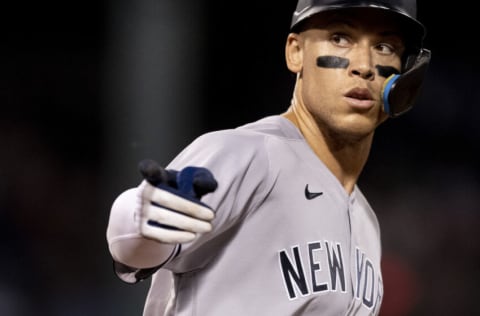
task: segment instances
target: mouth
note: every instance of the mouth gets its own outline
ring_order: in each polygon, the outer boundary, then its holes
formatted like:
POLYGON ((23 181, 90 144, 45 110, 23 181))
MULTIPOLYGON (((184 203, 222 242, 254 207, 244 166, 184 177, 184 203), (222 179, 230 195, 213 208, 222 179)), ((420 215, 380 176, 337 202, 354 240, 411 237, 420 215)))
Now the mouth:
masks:
POLYGON ((354 88, 347 92, 344 96, 349 104, 354 108, 361 109, 367 109, 371 108, 374 104, 375 103, 374 99, 368 89, 358 88, 354 88))

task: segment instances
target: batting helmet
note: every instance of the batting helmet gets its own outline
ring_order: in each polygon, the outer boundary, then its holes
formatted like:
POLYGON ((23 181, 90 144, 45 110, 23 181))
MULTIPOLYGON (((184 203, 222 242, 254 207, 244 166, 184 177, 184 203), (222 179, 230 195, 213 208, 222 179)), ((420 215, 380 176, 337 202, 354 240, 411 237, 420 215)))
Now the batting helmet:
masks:
POLYGON ((393 117, 398 116, 411 108, 419 94, 431 55, 429 50, 422 48, 424 39, 426 35, 426 30, 423 24, 417 20, 417 7, 416 0, 384 0, 378 1, 356 0, 298 0, 297 5, 292 18, 290 28, 291 32, 298 32, 301 28, 302 23, 313 15, 323 12, 366 8, 393 15, 399 18, 403 25, 405 31, 407 47, 403 62, 402 74, 393 75, 386 80, 382 93, 382 97, 384 102, 384 111, 393 117))
POLYGON ((398 16, 405 25, 409 39, 413 41, 417 47, 421 46, 424 38, 426 34, 426 30, 423 24, 417 20, 417 9, 416 0, 396 0, 370 1, 362 0, 358 1, 348 0, 299 0, 296 8, 293 14, 290 27, 292 31, 296 31, 303 21, 315 14, 322 12, 356 8, 368 8, 383 11, 398 16))

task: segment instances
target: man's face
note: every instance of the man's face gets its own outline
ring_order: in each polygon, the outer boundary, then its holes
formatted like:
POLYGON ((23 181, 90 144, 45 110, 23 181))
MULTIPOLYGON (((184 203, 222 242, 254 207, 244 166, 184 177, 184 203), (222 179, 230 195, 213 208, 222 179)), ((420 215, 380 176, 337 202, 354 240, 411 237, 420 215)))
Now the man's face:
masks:
POLYGON ((301 50, 302 58, 301 78, 302 84, 302 99, 306 109, 321 126, 326 126, 343 135, 351 134, 352 137, 361 137, 369 134, 388 117, 382 110, 381 90, 385 79, 392 74, 401 72, 401 57, 405 49, 399 26, 391 16, 380 15, 368 10, 357 10, 339 14, 320 14, 309 19, 306 30, 300 33, 298 42, 301 50))

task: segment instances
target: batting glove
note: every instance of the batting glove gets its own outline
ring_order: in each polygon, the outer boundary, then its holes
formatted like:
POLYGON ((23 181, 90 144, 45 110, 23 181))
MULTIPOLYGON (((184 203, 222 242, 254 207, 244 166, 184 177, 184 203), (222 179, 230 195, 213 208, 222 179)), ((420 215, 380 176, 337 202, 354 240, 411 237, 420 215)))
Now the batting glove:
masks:
POLYGON ((211 231, 214 213, 210 207, 200 201, 202 196, 213 191, 217 188, 217 182, 208 169, 199 167, 187 167, 179 171, 164 169, 152 160, 142 160, 139 165, 139 169, 145 180, 139 186, 138 195, 140 199, 139 208, 137 212, 139 220, 140 232, 144 237, 168 244, 174 244, 190 242, 199 234, 211 231))

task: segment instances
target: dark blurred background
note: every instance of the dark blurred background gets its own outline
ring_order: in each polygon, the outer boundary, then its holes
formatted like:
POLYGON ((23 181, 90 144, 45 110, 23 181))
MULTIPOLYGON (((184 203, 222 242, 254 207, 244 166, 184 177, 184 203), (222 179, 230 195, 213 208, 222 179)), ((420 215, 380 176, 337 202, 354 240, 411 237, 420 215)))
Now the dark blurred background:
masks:
MULTIPOLYGON (((284 64, 284 43, 295 1, 269 1, 243 2, 152 0, 90 2, 11 2, 0 6, 0 177, 0 245, 1 249, 0 314, 7 316, 141 315, 148 282, 132 286, 123 283, 114 276, 105 237, 110 206, 117 194, 141 181, 135 166, 140 159, 151 156, 164 165, 183 147, 203 132, 236 126, 286 109, 289 103, 294 79, 284 64)), ((359 182, 378 215, 383 235, 385 297, 381 315, 472 315, 477 313, 480 249, 480 184, 478 160, 480 128, 479 63, 476 51, 475 12, 467 7, 420 1, 419 16, 429 30, 425 46, 432 50, 433 57, 421 97, 415 108, 401 118, 390 120, 379 128, 370 158, 359 182)))

